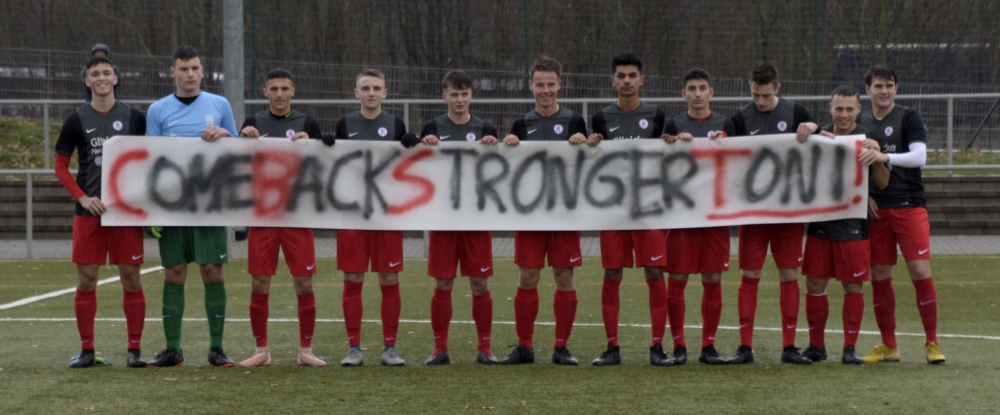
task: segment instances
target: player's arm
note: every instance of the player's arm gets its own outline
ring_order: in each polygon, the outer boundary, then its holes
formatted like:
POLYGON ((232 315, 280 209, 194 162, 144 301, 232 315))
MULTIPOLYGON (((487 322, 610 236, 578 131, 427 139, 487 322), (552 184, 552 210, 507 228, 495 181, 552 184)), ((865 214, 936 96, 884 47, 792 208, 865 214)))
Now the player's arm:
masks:
POLYGON ((819 133, 820 128, 814 121, 806 108, 800 104, 794 104, 793 121, 797 126, 796 131, 796 140, 800 143, 805 143, 811 135, 819 133))
POLYGON ((147 112, 147 118, 145 136, 162 136, 161 122, 159 118, 159 106, 155 103, 150 106, 147 112))
POLYGON ((743 116, 742 111, 737 111, 729 119, 733 129, 733 134, 730 134, 730 136, 745 136, 749 135, 746 125, 745 119, 743 116))
POLYGON ((69 170, 71 158, 78 142, 84 139, 85 135, 78 113, 74 112, 65 120, 56 144, 56 151, 57 155, 55 167, 55 174, 60 182, 70 193, 74 200, 78 201, 84 209, 95 215, 99 215, 105 212, 106 208, 98 197, 89 197, 77 184, 69 170))
POLYGON ((676 142, 678 138, 677 136, 678 134, 677 127, 675 122, 672 118, 665 125, 663 133, 661 134, 661 138, 669 144, 672 144, 676 142))
POLYGON ((709 138, 715 140, 713 139, 725 138, 734 135, 735 127, 733 124, 731 119, 726 119, 721 130, 714 131, 709 133, 709 138))
POLYGON ((303 139, 321 139, 322 135, 322 132, 317 121, 310 116, 306 115, 303 125, 303 131, 298 132, 291 137, 290 141, 295 141, 303 139))
POLYGON ((661 137, 665 129, 666 120, 665 113, 663 109, 658 106, 656 113, 653 119, 651 135, 653 136, 649 138, 661 137))
POLYGON ((338 121, 335 130, 335 134, 323 134, 321 137, 322 142, 327 146, 334 146, 337 139, 349 139, 348 134, 346 130, 346 121, 344 117, 341 117, 338 121))
POLYGON ((147 123, 145 115, 139 110, 135 108, 131 108, 130 123, 130 129, 129 134, 135 136, 141 136, 145 135, 147 128, 147 123))
POLYGON ((397 131, 397 135, 396 139, 406 148, 410 148, 420 144, 421 140, 417 135, 411 132, 407 132, 405 123, 400 117, 396 117, 395 124, 395 130, 397 131))
POLYGON ((527 128, 523 116, 516 119, 514 123, 511 128, 511 132, 503 139, 504 144, 511 146, 516 146, 527 136, 526 130, 527 128))
POLYGON ((256 117, 253 115, 249 115, 246 119, 240 129, 239 137, 250 138, 259 138, 259 132, 256 127, 256 117))
POLYGON ((576 145, 581 144, 587 141, 587 133, 586 122, 582 115, 574 113, 569 126, 569 130, 570 136, 568 140, 571 145, 576 145))
POLYGON ((592 116, 593 133, 587 138, 587 144, 591 146, 597 146, 604 138, 608 136, 606 122, 603 111, 599 111, 592 116))
POLYGON ((918 112, 911 110, 904 115, 902 126, 902 132, 908 143, 907 148, 908 152, 900 153, 888 154, 888 164, 891 166, 896 166, 908 168, 916 168, 923 167, 926 163, 926 145, 927 135, 923 120, 918 112))
POLYGON ((484 122, 483 135, 481 139, 480 138, 480 143, 486 145, 494 145, 498 143, 498 132, 494 125, 488 122, 484 122))
POLYGON ((437 131, 436 127, 437 125, 436 121, 432 119, 424 124, 421 131, 420 135, 421 139, 421 143, 432 146, 436 145, 440 143, 440 139, 438 138, 437 131))

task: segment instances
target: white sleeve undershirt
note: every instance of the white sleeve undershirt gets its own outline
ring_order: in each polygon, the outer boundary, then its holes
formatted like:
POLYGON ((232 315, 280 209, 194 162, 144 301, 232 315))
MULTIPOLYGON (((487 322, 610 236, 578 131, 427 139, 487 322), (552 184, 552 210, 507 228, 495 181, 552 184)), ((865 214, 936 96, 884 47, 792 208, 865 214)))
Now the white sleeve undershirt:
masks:
POLYGON ((926 163, 926 143, 920 142, 909 143, 908 152, 902 153, 888 154, 890 166, 897 166, 907 168, 916 168, 923 167, 926 163))

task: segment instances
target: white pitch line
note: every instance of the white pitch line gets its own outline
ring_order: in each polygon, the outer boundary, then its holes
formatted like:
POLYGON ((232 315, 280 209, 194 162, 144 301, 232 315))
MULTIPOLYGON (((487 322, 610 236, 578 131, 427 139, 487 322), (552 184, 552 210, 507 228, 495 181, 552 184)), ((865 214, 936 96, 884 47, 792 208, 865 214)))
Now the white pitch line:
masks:
MULTIPOLYGON (((0 305, 0 310, 5 310, 25 305, 47 299, 76 292, 77 287, 72 287, 65 289, 59 290, 40 295, 29 297, 9 303, 0 305)), ((118 276, 102 279, 97 282, 97 286, 103 285, 109 283, 119 281, 120 277, 118 276)), ((157 266, 148 269, 140 270, 140 275, 162 270, 163 266, 157 266)))
MULTIPOLYGON (((75 322, 76 318, 8 318, 0 318, 0 322, 75 322)), ((938 333, 938 337, 947 338, 985 340, 1000 341, 1000 336, 953 334, 944 334, 938 333)), ((281 323, 298 323, 296 318, 270 318, 268 322, 281 323)), ((401 319, 399 323, 416 324, 430 324, 430 320, 406 319, 401 319)), ((590 323, 576 322, 573 327, 603 327, 603 323, 590 323)), ((636 324, 621 324, 620 327, 633 328, 650 328, 651 324, 643 323, 636 324)), ((102 322, 125 322, 125 318, 96 318, 95 321, 102 322)), ((897 332, 896 336, 911 337, 924 337, 925 333, 913 333, 897 332)), ((316 323, 343 323, 345 319, 316 319, 316 323)), ((237 322, 242 323, 249 322, 249 318, 226 318, 226 322, 237 322)), ((207 322, 206 318, 183 318, 184 322, 207 322)), ((781 328, 773 327, 755 327, 755 330, 772 331, 781 331, 781 328)), ((454 320, 450 323, 472 325, 476 323, 471 320, 454 320)), ((493 325, 515 325, 514 321, 494 321, 493 325)), ((719 330, 739 330, 738 326, 719 326, 719 330)), ((535 325, 544 326, 554 326, 555 322, 539 321, 535 325)), ((860 334, 869 335, 881 335, 876 331, 861 331, 860 334)), ((363 323, 381 323, 381 320, 369 319, 363 319, 363 323)), ((686 325, 684 329, 702 329, 700 325, 686 325)), ((146 318, 146 322, 159 322, 163 319, 155 318, 146 318)), ((798 329, 797 332, 807 333, 808 329, 798 329)), ((832 333, 840 330, 831 330, 832 333)))

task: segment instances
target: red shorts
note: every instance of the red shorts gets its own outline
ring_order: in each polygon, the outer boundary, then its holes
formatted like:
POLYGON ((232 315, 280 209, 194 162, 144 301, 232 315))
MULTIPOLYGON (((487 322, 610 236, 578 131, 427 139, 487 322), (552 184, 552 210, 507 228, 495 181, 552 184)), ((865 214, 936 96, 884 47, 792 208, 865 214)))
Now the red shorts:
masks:
POLYGON ((316 266, 313 228, 305 228, 250 227, 248 231, 248 271, 251 275, 260 276, 273 276, 276 272, 278 261, 279 247, 283 253, 292 276, 310 276, 316 274, 316 266))
POLYGON ((339 271, 354 273, 363 273, 369 271, 369 263, 371 272, 401 272, 403 259, 403 231, 354 230, 340 229, 337 235, 337 266, 339 271))
POLYGON ((72 261, 77 264, 96 264, 103 265, 107 263, 110 256, 110 264, 139 265, 143 264, 144 249, 143 244, 143 232, 141 227, 105 227, 101 225, 101 218, 97 216, 74 215, 72 238, 72 261))
POLYGON ((872 265, 896 265, 898 256, 896 244, 907 262, 924 259, 930 260, 929 222, 926 209, 922 206, 913 208, 883 208, 878 210, 879 220, 870 221, 871 259, 872 265))
POLYGON ((633 252, 636 259, 635 264, 639 267, 663 267, 667 265, 666 250, 666 242, 668 230, 652 229, 654 230, 613 230, 600 232, 600 245, 603 268, 610 269, 633 268, 633 252))
POLYGON ((561 268, 578 267, 582 266, 582 258, 579 231, 516 231, 514 239, 515 264, 524 268, 544 268, 546 256, 549 266, 561 268))
POLYGON ((802 264, 803 236, 804 225, 800 223, 791 223, 789 224, 771 224, 743 225, 739 227, 739 264, 741 270, 761 270, 767 255, 769 245, 778 269, 798 268, 802 264))
POLYGON ((677 229, 671 230, 667 238, 668 265, 666 271, 679 274, 710 273, 724 272, 729 270, 730 254, 730 239, 728 227, 712 227, 708 228, 699 228, 677 229))
POLYGON ((835 278, 842 282, 863 282, 870 281, 869 240, 845 241, 833 241, 807 235, 805 247, 804 260, 802 268, 802 274, 810 278, 825 279, 835 278))
POLYGON ((487 231, 429 231, 428 263, 428 276, 440 279, 456 279, 456 266, 461 265, 461 275, 466 277, 485 278, 493 275, 493 266, 491 233, 487 231))

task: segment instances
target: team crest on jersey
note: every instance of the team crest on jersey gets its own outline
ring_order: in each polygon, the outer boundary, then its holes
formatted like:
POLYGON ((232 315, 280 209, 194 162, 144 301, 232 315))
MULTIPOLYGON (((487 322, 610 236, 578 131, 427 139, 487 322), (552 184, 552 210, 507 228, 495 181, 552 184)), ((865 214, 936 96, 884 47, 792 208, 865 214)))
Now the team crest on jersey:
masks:
POLYGON ((649 125, 649 122, 645 119, 641 119, 639 122, 639 126, 643 129, 647 129, 649 125))
POLYGON ((556 124, 553 128, 555 133, 558 134, 562 134, 564 130, 563 126, 559 124, 556 124))
POLYGON ((388 133, 388 130, 384 127, 380 127, 377 132, 378 132, 379 136, 384 137, 386 137, 388 133))
POLYGON ((891 136, 894 130, 893 129, 891 126, 887 126, 884 131, 886 136, 888 137, 891 136))
POLYGON ((780 121, 777 125, 778 130, 784 132, 787 128, 788 127, 786 122, 784 121, 780 121))
POLYGON ((121 130, 123 127, 123 123, 120 121, 114 121, 114 124, 113 122, 112 126, 115 131, 121 131, 121 130))
POLYGON ((292 129, 290 129, 286 131, 286 137, 290 139, 295 135, 295 131, 292 129))
POLYGON ((215 115, 209 114, 205 116, 206 127, 207 126, 213 126, 214 124, 214 116, 215 115))
POLYGON ((99 156, 95 157, 93 163, 94 161, 95 166, 100 167, 102 166, 102 156, 99 156))
POLYGON ((475 134, 471 132, 466 135, 467 142, 468 141, 476 141, 477 138, 475 134))

